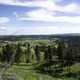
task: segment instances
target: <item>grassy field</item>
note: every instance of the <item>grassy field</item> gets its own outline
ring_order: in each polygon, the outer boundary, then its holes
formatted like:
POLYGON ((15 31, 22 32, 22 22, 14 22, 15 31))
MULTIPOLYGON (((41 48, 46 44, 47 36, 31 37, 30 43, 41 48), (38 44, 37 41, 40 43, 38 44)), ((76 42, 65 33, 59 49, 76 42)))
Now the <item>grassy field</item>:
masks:
MULTIPOLYGON (((77 78, 73 76, 71 77, 64 76, 60 77, 54 77, 48 74, 44 74, 36 72, 37 71, 33 69, 34 67, 34 65, 29 64, 25 65, 27 64, 21 64, 19 65, 14 65, 5 72, 5 74, 11 74, 16 76, 17 80, 80 80, 80 78, 77 78)), ((80 64, 77 64, 71 67, 72 72, 77 73, 77 70, 79 73, 80 69, 80 66, 79 68, 80 64)))

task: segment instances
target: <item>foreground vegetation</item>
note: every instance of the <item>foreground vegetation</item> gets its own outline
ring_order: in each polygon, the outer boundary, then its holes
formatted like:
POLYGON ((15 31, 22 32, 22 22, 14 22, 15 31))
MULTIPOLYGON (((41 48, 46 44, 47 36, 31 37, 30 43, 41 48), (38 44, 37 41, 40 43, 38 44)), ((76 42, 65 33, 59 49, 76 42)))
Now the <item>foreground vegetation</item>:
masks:
MULTIPOLYGON (((44 74, 43 72, 43 74, 38 72, 33 69, 33 65, 29 64, 25 65, 27 64, 22 64, 18 65, 13 65, 13 67, 9 68, 6 72, 5 74, 9 75, 8 74, 16 76, 17 80, 79 80, 80 79, 79 74, 77 77, 75 73, 78 73, 76 72, 80 71, 80 66, 79 68, 80 64, 75 64, 77 65, 72 66, 72 72, 74 72, 74 74, 70 76, 65 75, 63 76, 53 76, 49 74, 44 74)), ((66 70, 65 71, 66 73, 66 70)))
MULTIPOLYGON (((56 39, 57 38, 53 39, 41 39, 31 40, 33 39, 14 41, 1 41, 0 44, 0 74, 1 78, 2 76, 6 78, 5 76, 13 75, 11 76, 16 78, 12 80, 80 80, 80 67, 79 69, 80 63, 80 47, 78 46, 74 46, 73 43, 69 43, 61 39, 56 39)), ((5 80, 9 80, 7 79, 2 79, 5 80)), ((13 79, 8 79, 11 80, 13 79)))

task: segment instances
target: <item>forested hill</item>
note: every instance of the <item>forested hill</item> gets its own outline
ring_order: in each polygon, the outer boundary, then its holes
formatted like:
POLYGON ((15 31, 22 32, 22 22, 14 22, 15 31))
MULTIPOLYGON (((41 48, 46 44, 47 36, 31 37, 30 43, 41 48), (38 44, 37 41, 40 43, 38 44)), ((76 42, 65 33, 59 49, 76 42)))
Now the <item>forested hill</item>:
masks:
POLYGON ((57 38, 62 39, 68 41, 66 40, 70 40, 74 41, 72 40, 77 41, 75 40, 80 41, 80 35, 78 34, 56 34, 54 35, 2 35, 0 36, 0 40, 18 40, 31 39, 52 39, 57 38))
POLYGON ((0 40, 3 41, 14 41, 27 40, 38 40, 45 39, 52 40, 56 39, 60 40, 60 39, 65 41, 66 42, 67 42, 74 45, 74 46, 79 47, 80 47, 80 43, 79 45, 80 41, 80 34, 58 34, 54 35, 13 35, 15 36, 11 35, 5 36, 7 35, 0 36, 0 40))

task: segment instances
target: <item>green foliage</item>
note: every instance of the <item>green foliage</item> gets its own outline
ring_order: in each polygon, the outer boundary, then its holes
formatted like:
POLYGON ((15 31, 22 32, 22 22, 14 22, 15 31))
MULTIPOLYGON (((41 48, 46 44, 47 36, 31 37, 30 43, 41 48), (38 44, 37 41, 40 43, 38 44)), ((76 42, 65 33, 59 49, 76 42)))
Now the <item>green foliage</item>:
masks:
POLYGON ((15 60, 14 59, 15 63, 19 64, 21 61, 22 51, 21 44, 19 42, 16 47, 15 60))
POLYGON ((9 63, 12 59, 14 53, 14 49, 12 45, 10 44, 6 44, 5 48, 3 45, 2 52, 3 52, 1 56, 2 56, 2 57, 1 61, 4 62, 8 62, 9 63))
POLYGON ((35 52, 37 63, 41 62, 40 61, 40 50, 38 45, 37 44, 35 48, 35 52))
MULTIPOLYGON (((26 80, 26 77, 25 77, 27 74, 27 78, 29 76, 27 72, 27 66, 32 64, 33 67, 32 70, 35 69, 34 71, 40 71, 40 72, 45 74, 45 72, 49 75, 56 75, 56 73, 61 74, 61 75, 64 74, 65 68, 67 69, 68 68, 71 72, 71 67, 75 65, 74 62, 77 63, 77 61, 75 57, 76 55, 74 51, 73 52, 74 48, 68 45, 70 44, 61 40, 57 40, 57 41, 53 39, 53 40, 46 39, 46 40, 41 39, 37 40, 29 39, 31 40, 19 41, 8 41, 3 43, 0 47, 0 60, 2 63, 5 62, 13 62, 13 66, 16 62, 18 65, 18 68, 22 68, 26 67, 25 68, 24 70, 20 72, 21 73, 17 72, 14 72, 21 75, 22 73, 21 72, 22 72, 25 70, 24 79, 26 80), (19 67, 20 65, 20 64, 24 64, 25 62, 25 66, 23 65, 23 67, 19 67), (37 63, 39 64, 36 64, 37 63)), ((34 76, 33 74, 33 76, 31 75, 33 78, 34 76)), ((18 71, 20 70, 15 69, 18 71)), ((30 77, 28 79, 30 80, 30 77)), ((44 79, 46 80, 48 78, 44 79)), ((68 74, 68 69, 67 72, 68 74)), ((35 78, 33 79, 35 80, 35 78)))

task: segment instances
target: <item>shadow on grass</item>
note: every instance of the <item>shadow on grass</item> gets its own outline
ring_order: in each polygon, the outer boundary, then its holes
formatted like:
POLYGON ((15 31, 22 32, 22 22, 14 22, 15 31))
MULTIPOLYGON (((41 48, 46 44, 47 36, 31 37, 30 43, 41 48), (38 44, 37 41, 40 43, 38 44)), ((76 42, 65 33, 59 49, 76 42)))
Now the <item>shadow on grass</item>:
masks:
POLYGON ((53 77, 58 78, 74 78, 76 80, 80 80, 80 72, 72 73, 64 73, 64 74, 60 72, 47 71, 46 72, 44 71, 39 71, 38 69, 37 73, 44 74, 46 74, 53 77))
POLYGON ((33 66, 31 68, 27 68, 19 67, 19 69, 28 70, 35 70, 36 73, 44 74, 57 78, 74 78, 74 80, 80 80, 80 72, 74 72, 76 73, 70 72, 71 73, 67 72, 64 72, 62 68, 59 68, 60 66, 56 68, 53 68, 53 70, 45 70, 43 67, 47 65, 39 66, 41 65, 37 66, 39 68, 34 68, 36 67, 35 64, 20 64, 16 66, 26 66, 24 67, 28 66, 27 67, 33 66))
POLYGON ((69 73, 65 73, 60 76, 69 77, 75 78, 79 80, 80 80, 80 72, 74 72, 76 73, 71 72, 69 73))
MULTIPOLYGON (((49 68, 48 70, 45 70, 44 66, 45 68, 44 64, 43 66, 38 66, 40 67, 36 68, 37 73, 44 74, 46 74, 53 77, 58 78, 73 78, 75 80, 80 80, 80 72, 79 71, 77 72, 64 72, 63 68, 60 68, 60 66, 55 67, 52 69, 49 68)), ((48 67, 47 66, 47 68, 48 68, 48 67)))

